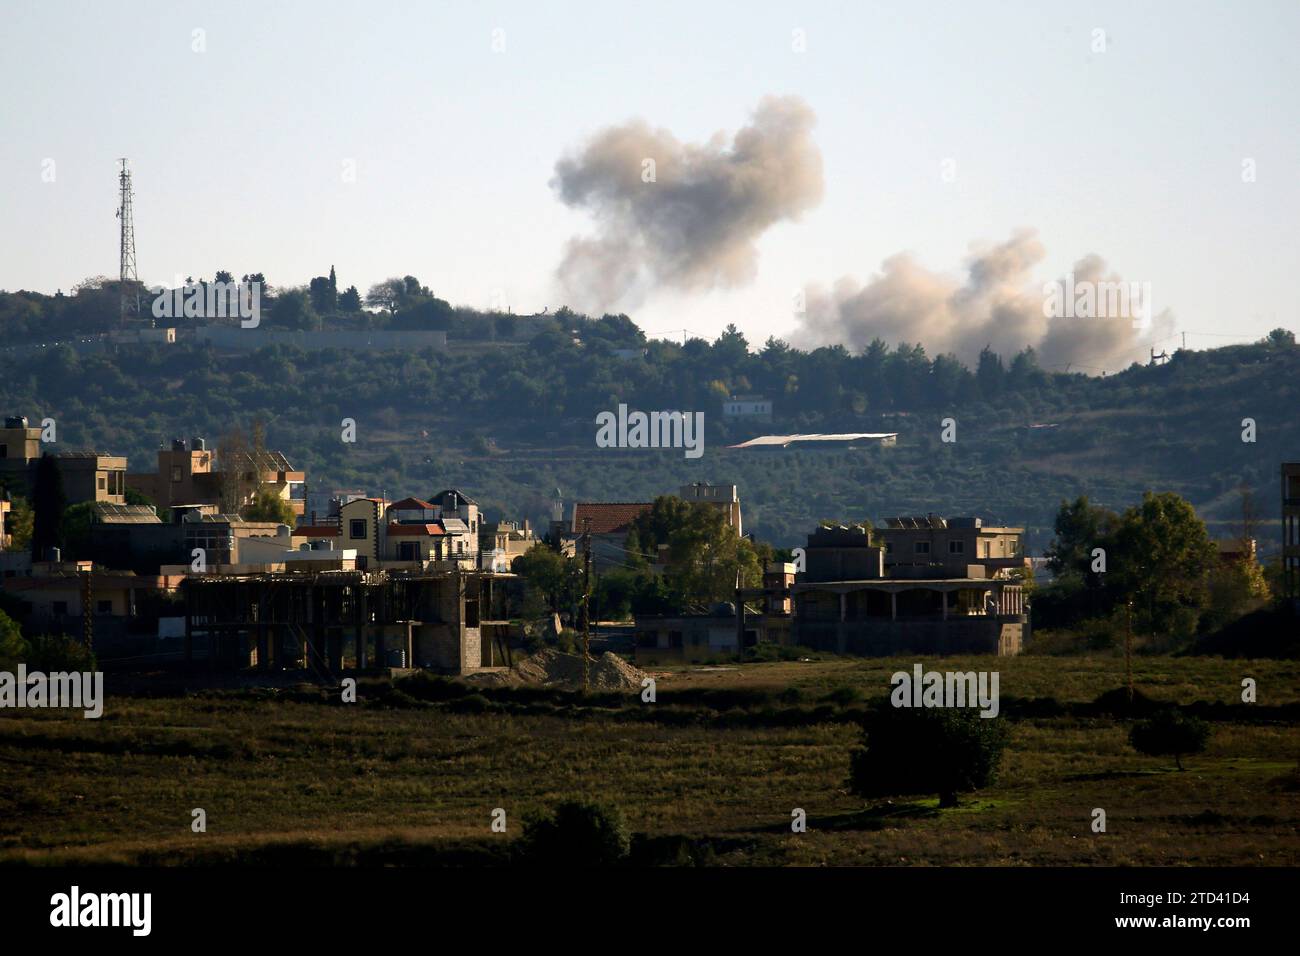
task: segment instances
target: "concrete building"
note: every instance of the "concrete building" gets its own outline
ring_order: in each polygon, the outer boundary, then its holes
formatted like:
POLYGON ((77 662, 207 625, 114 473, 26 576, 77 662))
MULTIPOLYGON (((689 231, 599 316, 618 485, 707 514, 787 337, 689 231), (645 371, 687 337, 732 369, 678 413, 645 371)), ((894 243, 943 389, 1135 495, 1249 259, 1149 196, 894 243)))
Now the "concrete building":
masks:
POLYGON ((54 452, 42 444, 40 428, 29 427, 28 418, 21 416, 9 416, 0 430, 0 485, 29 497, 33 491, 37 466, 43 454, 49 451, 59 471, 67 503, 98 502, 125 504, 127 458, 99 452, 54 452))
POLYGON ((773 403, 768 399, 752 395, 729 396, 722 404, 722 411, 724 418, 733 419, 745 419, 761 421, 770 421, 773 413, 773 403))
POLYGON ((884 547, 884 566, 890 577, 902 577, 913 573, 926 574, 939 567, 947 573, 963 575, 969 565, 980 565, 989 577, 1007 577, 1007 572, 1026 568, 1021 542, 1024 528, 984 526, 981 518, 973 517, 946 518, 930 514, 922 517, 897 517, 887 519, 885 526, 875 530, 875 537, 884 547))
POLYGON ((514 576, 478 572, 334 571, 317 573, 281 573, 187 577, 182 588, 185 598, 185 659, 190 662, 205 660, 214 668, 308 669, 336 675, 346 668, 420 667, 453 674, 469 674, 486 667, 503 666, 508 658, 505 642, 519 596, 519 582, 514 576))
POLYGON ((889 566, 881 548, 872 544, 865 528, 820 528, 808 537, 805 568, 791 588, 794 605, 793 638, 797 644, 840 653, 882 656, 904 653, 956 654, 960 653, 1017 654, 1022 648, 1029 626, 1022 587, 1008 578, 991 577, 983 564, 971 563, 958 575, 951 562, 889 566))
POLYGON ((479 566, 484 570, 509 571, 515 559, 521 556, 539 542, 526 519, 521 523, 508 520, 481 523, 479 533, 479 566))
POLYGON ((127 482, 127 458, 95 452, 61 452, 53 456, 61 476, 67 503, 93 502, 125 505, 127 482))
POLYGON ((143 494, 161 510, 177 504, 201 503, 224 506, 223 497, 235 497, 238 508, 242 509, 253 502, 258 493, 269 488, 285 501, 296 516, 304 515, 306 502, 306 477, 304 472, 295 470, 282 453, 275 451, 266 451, 256 455, 250 451, 238 453, 237 460, 225 461, 220 458, 219 450, 209 450, 205 439, 196 437, 189 440, 174 439, 169 448, 159 448, 156 472, 127 474, 127 486, 143 494))
MULTIPOLYGON (((79 637, 85 634, 85 612, 90 612, 92 633, 97 652, 121 647, 131 634, 134 622, 143 617, 145 610, 161 599, 176 595, 182 579, 180 575, 137 575, 127 571, 98 569, 89 561, 60 561, 30 561, 24 570, 8 569, 0 584, 5 592, 19 599, 24 604, 23 625, 34 633, 65 634, 79 637)), ((141 637, 150 641, 156 636, 156 612, 141 637)))
POLYGON ((679 486, 678 497, 688 502, 708 504, 723 512, 728 526, 732 528, 739 537, 743 535, 742 519, 737 487, 733 484, 714 484, 707 482, 695 482, 691 484, 679 486))
POLYGON ((1283 596, 1296 613, 1300 615, 1300 462, 1286 462, 1281 465, 1282 549, 1281 557, 1282 569, 1283 596))

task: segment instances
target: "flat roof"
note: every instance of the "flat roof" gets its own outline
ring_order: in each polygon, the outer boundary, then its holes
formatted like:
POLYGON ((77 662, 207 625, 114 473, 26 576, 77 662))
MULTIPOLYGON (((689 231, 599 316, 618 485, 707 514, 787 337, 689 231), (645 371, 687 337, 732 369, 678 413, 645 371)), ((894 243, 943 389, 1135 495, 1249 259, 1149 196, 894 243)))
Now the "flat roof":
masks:
POLYGON ((849 442, 857 440, 881 440, 898 437, 898 433, 808 433, 804 434, 776 435, 760 436, 738 444, 727 447, 737 449, 756 447, 787 447, 792 444, 803 442, 849 442))

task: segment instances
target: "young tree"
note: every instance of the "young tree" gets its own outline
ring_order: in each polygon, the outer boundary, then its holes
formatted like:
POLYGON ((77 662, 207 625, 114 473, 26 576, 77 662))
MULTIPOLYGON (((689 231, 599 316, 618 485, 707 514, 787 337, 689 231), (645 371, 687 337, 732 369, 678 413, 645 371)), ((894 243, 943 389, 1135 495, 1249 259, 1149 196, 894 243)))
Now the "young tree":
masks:
POLYGON ((256 492, 253 503, 246 508, 243 516, 249 521, 273 521, 293 527, 296 516, 288 501, 284 500, 273 487, 263 487, 256 492))
POLYGON ((1152 756, 1174 756, 1178 771, 1184 770, 1181 761, 1183 755, 1196 754, 1204 751, 1212 730, 1204 720, 1184 714, 1176 708, 1170 707, 1157 712, 1149 719, 1135 723, 1130 732, 1130 744, 1140 753, 1152 756))
POLYGON ((993 783, 1010 734, 1007 725, 999 718, 982 718, 977 711, 960 708, 896 708, 887 703, 878 706, 864 724, 863 746, 851 754, 850 791, 865 797, 938 793, 940 807, 956 807, 959 793, 982 789, 993 783))

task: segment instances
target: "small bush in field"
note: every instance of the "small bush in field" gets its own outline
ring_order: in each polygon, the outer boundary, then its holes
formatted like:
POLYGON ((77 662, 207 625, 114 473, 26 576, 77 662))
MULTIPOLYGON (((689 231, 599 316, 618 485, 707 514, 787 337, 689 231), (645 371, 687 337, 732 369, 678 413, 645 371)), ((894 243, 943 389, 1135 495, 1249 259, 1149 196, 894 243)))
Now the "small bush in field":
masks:
POLYGON ((851 755, 850 787, 853 792, 864 797, 938 793, 941 807, 956 806, 958 793, 979 790, 993 783, 1010 733, 1006 724, 998 718, 982 718, 975 710, 947 708, 895 708, 886 704, 878 707, 864 723, 863 746, 851 755))
POLYGON ((1179 771, 1184 770, 1180 759, 1184 755, 1200 753, 1204 751, 1212 730, 1204 720, 1185 714, 1173 707, 1157 712, 1152 718, 1135 723, 1130 732, 1130 743, 1138 752, 1153 756, 1173 756, 1179 771))
POLYGON ((523 855, 527 862, 566 866, 599 866, 615 864, 627 857, 631 846, 631 837, 621 811, 609 804, 583 801, 567 801, 558 805, 550 816, 534 814, 525 820, 523 836, 523 855))

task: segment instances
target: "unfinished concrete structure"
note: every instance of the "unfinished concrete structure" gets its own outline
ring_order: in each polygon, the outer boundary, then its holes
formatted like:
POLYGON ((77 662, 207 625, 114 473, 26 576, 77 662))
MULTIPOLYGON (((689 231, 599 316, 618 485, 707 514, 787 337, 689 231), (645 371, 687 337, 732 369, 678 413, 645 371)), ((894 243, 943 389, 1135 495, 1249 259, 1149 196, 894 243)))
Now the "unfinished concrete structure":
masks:
POLYGON ((206 659, 213 668, 306 669, 333 675, 347 668, 420 667, 452 674, 468 674, 480 668, 507 664, 509 653, 505 643, 511 611, 518 597, 517 579, 512 575, 477 572, 430 573, 397 571, 366 572, 357 570, 236 575, 192 575, 182 585, 185 601, 185 660, 206 659))
POLYGON ((797 576, 791 590, 795 608, 793 638, 797 644, 840 653, 881 656, 903 653, 957 654, 961 653, 1018 654, 1028 636, 1029 622, 1023 591, 1017 580, 993 576, 983 563, 970 563, 959 574, 947 563, 929 566, 901 565, 887 569, 881 547, 873 546, 868 531, 862 527, 827 527, 810 534, 806 551, 807 571, 797 576))

